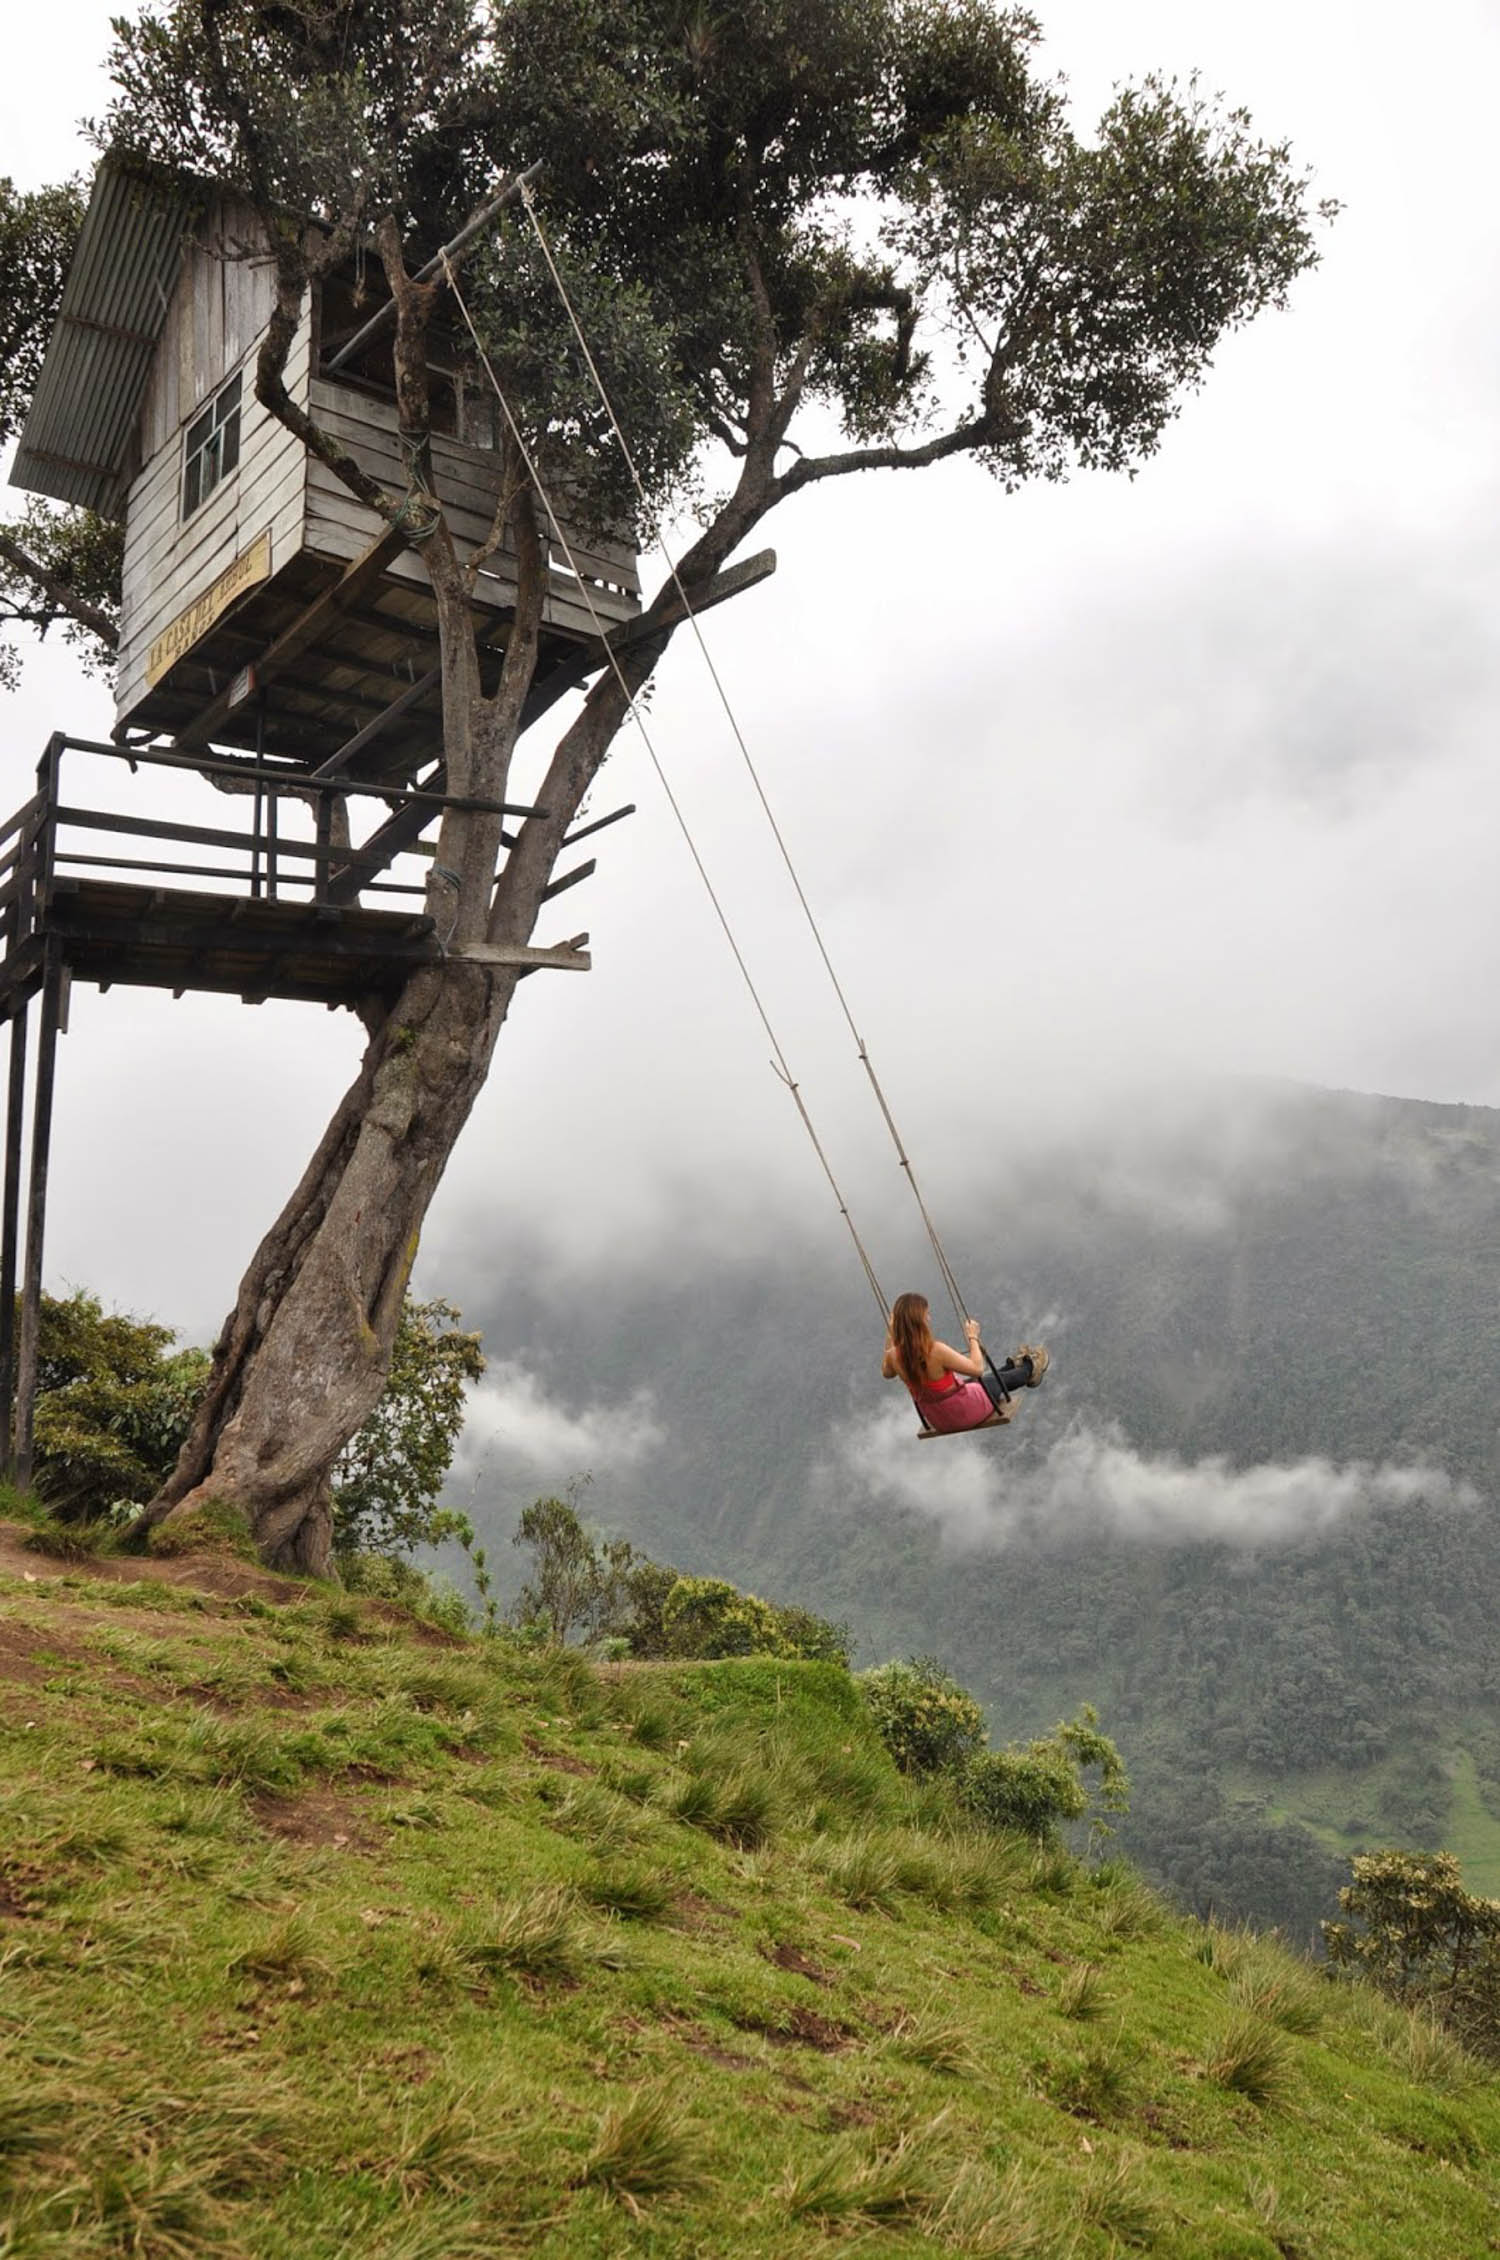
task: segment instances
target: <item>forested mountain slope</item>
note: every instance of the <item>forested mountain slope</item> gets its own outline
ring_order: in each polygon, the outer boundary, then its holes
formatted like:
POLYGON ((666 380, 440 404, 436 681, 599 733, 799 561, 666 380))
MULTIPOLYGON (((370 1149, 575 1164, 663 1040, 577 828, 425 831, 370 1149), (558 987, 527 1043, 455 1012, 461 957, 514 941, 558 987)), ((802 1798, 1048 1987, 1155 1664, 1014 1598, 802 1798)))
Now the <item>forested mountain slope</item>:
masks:
MULTIPOLYGON (((798 1248, 655 1286, 604 1279, 581 1317, 573 1286, 550 1287, 544 1266, 497 1310, 467 1301, 498 1367, 513 1359, 565 1406, 648 1395, 661 1436, 629 1464, 599 1466, 587 1511, 655 1552, 849 1619, 866 1659, 931 1650, 991 1705, 997 1737, 1036 1730, 1084 1700, 1098 1701, 1138 1777, 1130 1849, 1193 1904, 1288 1922, 1304 1934, 1329 1906, 1348 1851, 1373 1842, 1455 1845, 1476 1888, 1500 1890, 1500 1431, 1493 1386, 1500 1363, 1500 1113, 1289 1088, 1214 1092, 1050 1152, 1026 1194, 948 1205, 966 1280, 1000 1347, 1045 1327, 1057 1367, 1008 1435, 919 1448, 882 1384, 859 1283, 798 1248)), ((475 1498, 502 1536, 532 1465, 506 1455, 501 1421, 475 1498)))

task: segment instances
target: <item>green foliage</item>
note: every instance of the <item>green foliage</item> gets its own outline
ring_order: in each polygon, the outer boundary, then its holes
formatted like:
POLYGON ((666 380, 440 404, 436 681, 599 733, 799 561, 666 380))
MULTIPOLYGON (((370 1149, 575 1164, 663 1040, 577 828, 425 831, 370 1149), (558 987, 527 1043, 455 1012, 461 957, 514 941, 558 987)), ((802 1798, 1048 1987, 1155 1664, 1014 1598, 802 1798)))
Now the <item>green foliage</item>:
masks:
MULTIPOLYGON (((542 195, 557 258, 653 494, 692 488, 704 447, 796 433, 796 461, 773 478, 759 505, 867 461, 926 461, 974 450, 1007 486, 1084 465, 1124 466, 1151 452, 1182 391, 1200 382, 1217 339, 1284 295, 1315 256, 1307 184, 1282 145, 1256 139, 1245 116, 1153 78, 1118 94, 1091 141, 1075 135, 1059 90, 1034 70, 1037 26, 1021 12, 879 0, 764 0, 726 26, 649 0, 387 1, 343 19, 336 41, 320 11, 175 0, 116 26, 110 132, 145 159, 243 183, 268 214, 315 217, 299 256, 354 239, 387 211, 423 246, 448 237, 519 150, 544 164, 542 195), (794 420, 839 427, 859 461, 813 454, 794 420), (850 225, 858 201, 877 224, 850 225)), ((505 215, 471 263, 485 339, 508 399, 544 463, 564 468, 574 506, 598 518, 631 507, 632 496, 525 217, 505 215)))
POLYGON ((457 1635, 470 1629, 473 1613, 461 1594, 410 1563, 392 1555, 358 1552, 342 1554, 338 1565, 348 1592, 405 1607, 414 1615, 457 1635))
POLYGON ((679 1577, 665 1596, 661 1617, 665 1653, 679 1657, 716 1658, 762 1655, 848 1663, 848 1632, 802 1609, 778 1607, 716 1578, 679 1577))
POLYGON ((1351 1882, 1338 1895, 1346 1921, 1325 1921, 1322 1934, 1333 1965, 1357 1970, 1405 2006, 1426 2008, 1466 2045, 1494 2061, 1500 2058, 1500 1902, 1475 1896, 1463 1888, 1458 1860, 1448 1853, 1425 1854, 1388 1851, 1354 1857, 1351 1882))
POLYGON ((174 1333, 163 1325, 116 1313, 106 1314, 98 1298, 81 1290, 66 1298, 42 1297, 35 1429, 37 1491, 56 1518, 65 1522, 89 1522, 150 1498, 171 1471, 208 1373, 207 1355, 196 1349, 173 1350, 174 1333))
POLYGON ((767 1656, 848 1664, 848 1631, 801 1608, 776 1606, 718 1579, 691 1578, 637 1553, 627 1540, 598 1538, 585 1527, 574 1503, 552 1497, 535 1501, 520 1517, 513 1543, 532 1548, 535 1567, 514 1608, 520 1624, 542 1626, 559 1643, 575 1633, 592 1642, 620 1639, 629 1655, 646 1658, 696 1659, 767 1656))
POLYGON ((520 1517, 512 1543, 532 1548, 534 1576, 523 1586, 513 1612, 521 1625, 541 1627, 560 1644, 576 1633, 588 1641, 629 1636, 637 1615, 637 1592, 642 1592, 649 1615, 663 1579, 675 1581, 676 1573, 639 1557, 628 1541, 598 1538, 586 1528, 573 1501, 550 1497, 536 1500, 520 1517))
POLYGON ((40 373, 82 219, 83 199, 76 180, 33 192, 19 191, 7 176, 0 179, 0 446, 15 438, 21 427, 40 373))
MULTIPOLYGON (((6 521, 0 546, 0 622, 25 625, 44 635, 59 622, 90 671, 105 671, 113 661, 113 646, 68 611, 67 596, 72 593, 113 621, 118 609, 122 530, 89 512, 32 500, 19 516, 6 521), (27 561, 41 568, 41 577, 27 569, 27 561)), ((22 427, 41 369, 82 220, 83 198, 77 180, 30 192, 17 190, 10 178, 0 178, 0 446, 13 439, 22 427)), ((0 688, 13 687, 19 666, 14 648, 0 644, 0 688)))
POLYGON ((462 1533, 463 1519, 440 1508, 439 1499, 464 1419, 466 1390, 486 1369, 478 1334, 459 1329, 460 1311, 442 1299, 419 1302, 406 1299, 397 1331, 387 1385, 373 1411, 339 1456, 334 1472, 335 1545, 338 1553, 409 1554, 414 1548, 462 1533))
MULTIPOLYGON (((109 677, 116 658, 124 527, 81 508, 64 507, 33 497, 24 510, 0 529, 0 621, 29 627, 42 637, 59 626, 65 641, 75 648, 87 674, 109 677)), ((0 646, 0 687, 14 687, 19 671, 19 656, 11 646, 0 646)))
POLYGON ((986 1733, 981 1706, 930 1658, 914 1658, 907 1662, 894 1662, 859 1673, 855 1681, 893 1759, 903 1772, 926 1777, 959 1767, 982 1748, 986 1733))
POLYGON ((1091 1830, 1096 1836, 1109 1833, 1108 1816, 1128 1811, 1129 1779, 1115 1744, 1099 1731, 1096 1711, 1086 1704, 1075 1718, 1025 1746, 978 1753, 963 1766, 959 1791, 966 1808, 989 1826, 1016 1830, 1046 1844, 1055 1840, 1059 1825, 1091 1814, 1091 1830), (1098 1785, 1093 1792, 1084 1774, 1095 1773, 1098 1785))

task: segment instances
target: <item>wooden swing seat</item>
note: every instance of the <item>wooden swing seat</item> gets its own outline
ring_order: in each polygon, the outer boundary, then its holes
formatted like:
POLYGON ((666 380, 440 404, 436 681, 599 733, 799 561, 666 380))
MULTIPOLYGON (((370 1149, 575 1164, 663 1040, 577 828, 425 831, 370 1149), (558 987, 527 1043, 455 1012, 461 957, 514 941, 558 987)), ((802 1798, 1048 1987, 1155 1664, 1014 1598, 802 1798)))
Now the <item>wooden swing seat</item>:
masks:
POLYGON ((938 1430, 923 1426, 916 1432, 919 1441, 942 1440, 952 1437, 977 1434, 981 1431, 1009 1426, 1014 1413, 1002 1417, 998 1412, 993 1412, 988 1418, 965 1428, 950 1430, 938 1430))

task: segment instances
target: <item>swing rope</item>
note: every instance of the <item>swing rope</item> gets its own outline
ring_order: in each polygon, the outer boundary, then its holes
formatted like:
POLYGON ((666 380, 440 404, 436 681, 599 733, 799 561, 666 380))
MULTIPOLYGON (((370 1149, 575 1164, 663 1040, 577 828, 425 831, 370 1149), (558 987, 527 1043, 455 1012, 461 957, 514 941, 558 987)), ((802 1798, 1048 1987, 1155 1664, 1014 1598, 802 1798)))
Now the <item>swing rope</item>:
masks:
POLYGON ((776 1030, 659 756, 636 695, 631 691, 592 597, 589 582, 576 561, 565 530, 476 329, 450 262, 442 255, 446 281, 497 398, 509 432, 545 510, 553 535, 576 579, 599 641, 711 904, 772 1049, 772 1068, 791 1096, 849 1232, 863 1271, 885 1322, 890 1318, 889 1304, 813 1122, 776 1030))
POLYGON ((940 1273, 961 1325, 967 1326, 970 1312, 923 1195, 865 1042, 858 1027, 802 881, 668 545, 543 228, 529 182, 523 177, 520 182, 521 201, 636 491, 640 507, 670 575, 831 984, 914 1197, 940 1273))

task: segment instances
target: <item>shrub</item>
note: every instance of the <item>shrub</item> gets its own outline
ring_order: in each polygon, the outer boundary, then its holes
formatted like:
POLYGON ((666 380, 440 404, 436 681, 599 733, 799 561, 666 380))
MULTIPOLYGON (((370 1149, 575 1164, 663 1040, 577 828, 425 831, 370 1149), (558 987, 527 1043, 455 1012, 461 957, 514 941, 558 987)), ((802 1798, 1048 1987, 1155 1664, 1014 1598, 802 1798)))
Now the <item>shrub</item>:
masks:
POLYGON ((987 1736, 980 1704, 931 1658, 915 1658, 905 1662, 894 1662, 859 1673, 856 1682, 878 1729, 899 1770, 921 1777, 957 1768, 981 1750, 987 1736))
POLYGON ((1330 1962, 1363 1975, 1404 2006, 1427 2009, 1469 2048, 1492 2059, 1500 2057, 1500 1902, 1471 1895, 1462 1885, 1459 1863, 1453 1855, 1382 1851, 1353 1858, 1353 1881, 1339 1893, 1340 1907, 1350 1920, 1322 1924, 1330 1962))
POLYGON ((848 1664, 848 1631, 801 1608, 776 1606, 721 1579, 678 1577, 661 1604, 662 1637, 666 1653, 686 1659, 711 1659, 757 1655, 848 1664))
POLYGON ((478 1334, 461 1331, 459 1311, 441 1298, 421 1303, 408 1297, 403 1305, 386 1385, 372 1412, 340 1454, 333 1473, 334 1543, 339 1555, 355 1552, 405 1555, 418 1545, 461 1534, 462 1520, 439 1507, 439 1497, 464 1420, 467 1388, 486 1370, 478 1334))
POLYGON ((1051 1735, 1000 1751, 979 1753, 969 1758, 960 1775, 960 1796, 967 1809, 989 1826, 1016 1830, 1046 1844, 1056 1840, 1058 1825, 1090 1814, 1093 1834, 1108 1834, 1109 1824, 1103 1815, 1123 1813, 1128 1805, 1128 1777, 1115 1745, 1099 1731, 1095 1710, 1086 1705, 1074 1720, 1061 1722, 1051 1735), (1098 1774, 1096 1790, 1084 1778, 1089 1771, 1098 1774))
POLYGON ((1011 1749, 981 1753, 969 1761, 961 1776, 960 1793, 965 1807, 989 1826, 1011 1829, 1043 1841, 1053 1837, 1057 1822, 1077 1818, 1086 1810, 1087 1797, 1078 1776, 1063 1754, 1033 1745, 1031 1750, 1011 1749))
POLYGON ((195 1349, 174 1350, 172 1329, 118 1313, 105 1314, 98 1297, 79 1291, 68 1298, 41 1297, 36 1427, 36 1491, 55 1516, 64 1521, 89 1521, 150 1499, 174 1465, 210 1367, 206 1353, 195 1349))
POLYGON ((471 1630, 474 1616, 466 1599, 452 1587, 437 1581, 432 1574, 395 1555, 358 1551, 340 1554, 337 1562, 346 1590, 410 1610, 412 1614, 459 1636, 471 1630))

